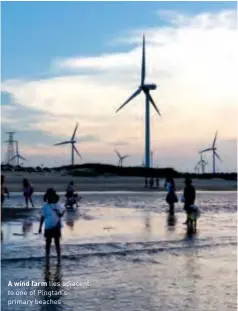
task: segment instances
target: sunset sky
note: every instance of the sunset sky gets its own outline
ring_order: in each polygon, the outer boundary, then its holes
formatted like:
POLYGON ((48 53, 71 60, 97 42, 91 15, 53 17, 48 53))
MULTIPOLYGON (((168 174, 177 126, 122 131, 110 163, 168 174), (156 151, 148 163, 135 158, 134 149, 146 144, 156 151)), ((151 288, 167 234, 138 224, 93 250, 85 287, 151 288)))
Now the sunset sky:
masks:
MULTIPOLYGON (((154 165, 160 167, 168 166, 183 171, 194 171, 194 167, 199 158, 198 151, 211 146, 216 130, 218 130, 217 148, 222 161, 217 163, 218 171, 237 171, 237 29, 236 2, 57 2, 2 2, 2 100, 1 119, 2 141, 7 139, 6 131, 12 130, 17 132, 15 139, 19 140, 20 153, 27 159, 25 165, 37 165, 54 166, 70 164, 70 146, 53 146, 53 144, 71 138, 76 122, 79 122, 77 137, 77 147, 83 157, 83 162, 99 162, 115 164, 119 161, 114 151, 115 146, 121 153, 131 155, 125 160, 124 165, 141 165, 144 154, 144 117, 145 103, 144 94, 138 97, 116 115, 115 110, 133 93, 140 83, 140 73, 142 45, 142 34, 146 35, 146 53, 147 73, 146 82, 157 84, 158 88, 151 93, 162 114, 160 118, 151 107, 151 147, 154 152, 154 165)), ((207 171, 212 171, 212 159, 209 153, 204 157, 208 162, 207 171)), ((6 144, 2 143, 2 161, 5 160, 6 144)), ((80 159, 76 157, 76 163, 83 163, 80 159)))

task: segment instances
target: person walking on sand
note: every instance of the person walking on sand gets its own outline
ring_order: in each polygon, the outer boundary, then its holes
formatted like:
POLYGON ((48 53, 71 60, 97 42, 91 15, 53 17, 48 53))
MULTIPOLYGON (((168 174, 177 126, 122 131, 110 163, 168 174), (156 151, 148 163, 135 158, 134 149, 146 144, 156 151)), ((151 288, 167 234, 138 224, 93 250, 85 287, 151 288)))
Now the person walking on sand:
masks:
POLYGON ((34 207, 34 203, 33 202, 32 197, 34 190, 32 186, 28 180, 28 179, 23 178, 23 194, 25 199, 26 207, 27 209, 28 207, 28 202, 29 200, 32 206, 33 207, 34 207))
POLYGON ((6 187, 5 180, 5 176, 3 175, 1 175, 1 207, 2 207, 5 200, 5 194, 7 194, 8 198, 10 197, 9 194, 8 188, 6 187))
POLYGON ((42 231, 43 222, 45 228, 44 235, 46 243, 45 250, 46 248, 46 263, 49 264, 49 259, 52 239, 54 239, 57 255, 58 265, 60 262, 61 251, 60 244, 61 232, 62 224, 61 219, 64 214, 65 210, 64 206, 58 203, 59 201, 59 197, 53 188, 49 188, 46 192, 44 198, 47 202, 41 209, 41 216, 39 228, 39 235, 42 231))
POLYGON ((174 204, 178 202, 178 199, 176 194, 175 191, 176 190, 174 180, 172 177, 168 177, 165 182, 165 187, 167 191, 166 200, 169 206, 169 213, 172 217, 174 214, 174 204))

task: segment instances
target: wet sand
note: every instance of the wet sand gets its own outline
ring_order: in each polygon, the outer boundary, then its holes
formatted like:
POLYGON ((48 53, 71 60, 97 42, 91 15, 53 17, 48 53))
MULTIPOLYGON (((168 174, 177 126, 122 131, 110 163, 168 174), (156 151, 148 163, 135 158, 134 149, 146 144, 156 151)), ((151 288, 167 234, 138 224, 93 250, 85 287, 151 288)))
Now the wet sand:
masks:
MULTIPOLYGON (((237 293, 236 280, 237 270, 236 192, 198 192, 197 202, 202 212, 198 224, 197 235, 187 237, 183 223, 185 219, 182 202, 176 205, 176 221, 172 227, 167 224, 167 205, 164 201, 164 193, 125 193, 84 193, 82 203, 78 211, 66 213, 63 220, 62 239, 62 265, 57 267, 55 250, 53 246, 49 269, 44 265, 44 236, 37 234, 39 223, 39 215, 3 222, 2 261, 2 310, 23 311, 31 310, 40 311, 60 311, 75 310, 90 311, 94 310, 115 311, 168 311, 224 311, 237 311, 237 293), (28 286, 17 284, 10 288, 7 282, 44 282, 48 280, 59 283, 59 286, 34 285, 28 286), (24 301, 32 301, 32 306, 24 305, 24 301), (10 289, 14 295, 7 294, 10 289), (18 295, 17 291, 24 291, 18 295)), ((21 198, 19 194, 11 199, 16 205, 20 204, 21 198)), ((43 198, 35 198, 38 207, 43 198)))
MULTIPOLYGON (((143 177, 121 177, 117 176, 109 177, 73 177, 69 175, 63 175, 59 173, 27 173, 5 172, 4 173, 8 187, 10 192, 22 192, 22 178, 28 178, 33 185, 35 192, 43 192, 48 188, 53 186, 58 191, 64 191, 68 182, 73 179, 75 183, 77 191, 145 191, 144 182, 145 182, 143 177)), ((222 191, 237 190, 237 181, 229 181, 221 179, 194 179, 193 181, 197 190, 207 190, 222 191)), ((175 180, 177 189, 180 190, 184 188, 184 179, 179 178, 175 180)), ((163 191, 164 178, 160 178, 160 186, 158 190, 163 191)), ((152 189, 148 189, 149 192, 152 189)))

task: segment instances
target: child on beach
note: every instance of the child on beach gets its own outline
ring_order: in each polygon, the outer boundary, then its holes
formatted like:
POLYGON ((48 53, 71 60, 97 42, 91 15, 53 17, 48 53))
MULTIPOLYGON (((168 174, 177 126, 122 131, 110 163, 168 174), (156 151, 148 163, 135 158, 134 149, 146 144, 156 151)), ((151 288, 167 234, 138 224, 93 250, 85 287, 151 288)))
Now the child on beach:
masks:
POLYGON ((168 203, 169 207, 169 213, 172 217, 174 214, 174 204, 178 202, 178 199, 176 194, 175 191, 176 190, 174 180, 172 177, 168 177, 165 182, 165 187, 168 193, 167 192, 166 201, 168 203))
POLYGON ((39 230, 40 235, 42 231, 43 222, 45 226, 45 230, 44 234, 46 241, 46 259, 47 265, 49 262, 50 251, 52 239, 54 239, 57 255, 58 263, 60 263, 60 255, 61 253, 60 246, 61 230, 62 226, 61 219, 64 214, 65 210, 62 205, 58 204, 59 197, 53 188, 49 188, 44 196, 45 205, 41 209, 41 216, 39 230))
POLYGON ((25 199, 26 207, 27 209, 28 207, 28 202, 29 200, 33 208, 34 206, 34 204, 32 200, 32 195, 34 191, 33 187, 32 186, 28 180, 24 178, 23 181, 23 194, 25 199))

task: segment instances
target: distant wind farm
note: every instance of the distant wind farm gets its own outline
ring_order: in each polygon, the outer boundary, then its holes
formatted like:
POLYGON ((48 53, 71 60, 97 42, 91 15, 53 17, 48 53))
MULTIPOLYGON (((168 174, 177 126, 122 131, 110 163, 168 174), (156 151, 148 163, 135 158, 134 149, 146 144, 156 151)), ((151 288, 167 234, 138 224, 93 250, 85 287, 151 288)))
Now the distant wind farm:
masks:
MULTIPOLYGON (((153 161, 154 155, 155 150, 151 150, 151 142, 150 113, 150 105, 152 105, 159 116, 162 116, 152 97, 150 92, 157 89, 157 85, 153 83, 151 84, 145 82, 146 78, 146 44, 145 35, 143 35, 142 44, 141 74, 140 75, 140 84, 136 91, 116 110, 116 114, 125 107, 129 103, 140 94, 144 92, 145 98, 145 145, 144 149, 145 151, 142 162, 142 167, 148 168, 152 168, 154 165, 153 161)), ((196 165, 194 169, 196 174, 197 173, 205 174, 205 169, 208 163, 203 157, 204 153, 212 152, 212 173, 215 174, 217 170, 216 163, 216 158, 221 161, 219 154, 217 153, 217 149, 216 145, 218 132, 217 130, 211 147, 199 151, 200 158, 196 165)), ((13 135, 14 137, 15 132, 6 132, 9 136, 8 140, 4 142, 8 143, 8 145, 6 157, 6 161, 1 163, 12 165, 20 165, 20 160, 26 160, 19 152, 19 141, 14 140, 13 135)), ((70 165, 73 166, 75 165, 75 153, 82 161, 82 157, 78 150, 76 146, 76 136, 78 128, 79 123, 77 123, 75 127, 72 135, 69 140, 63 141, 53 145, 56 146, 71 145, 70 165)), ((122 167, 125 159, 129 157, 128 153, 123 155, 116 149, 114 151, 118 158, 118 166, 122 167)))

